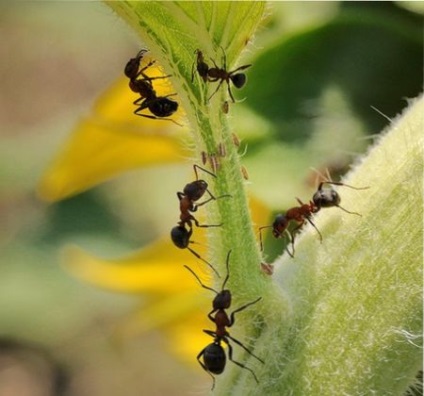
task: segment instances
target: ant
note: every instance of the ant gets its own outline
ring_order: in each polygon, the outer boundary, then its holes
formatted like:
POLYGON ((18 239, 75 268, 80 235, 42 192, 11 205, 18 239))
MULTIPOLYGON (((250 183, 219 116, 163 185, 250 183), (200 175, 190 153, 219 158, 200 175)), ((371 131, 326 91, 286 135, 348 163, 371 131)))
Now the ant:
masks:
MULTIPOLYGON (((224 50, 221 46, 223 53, 223 68, 218 67, 213 58, 214 67, 209 67, 204 60, 203 53, 199 50, 194 51, 197 55, 196 66, 197 71, 204 82, 215 82, 220 81, 216 89, 208 99, 208 101, 215 95, 224 81, 227 83, 228 91, 233 104, 235 101, 231 91, 230 80, 236 88, 242 88, 245 84, 247 79, 245 74, 238 71, 244 70, 253 65, 250 64, 241 66, 234 70, 230 71, 226 71, 226 55, 224 50)), ((194 66, 192 72, 192 81, 194 74, 194 66)), ((227 106, 223 107, 225 112, 227 106)))
POLYGON ((293 207, 287 210, 285 214, 279 214, 276 216, 273 224, 269 226, 264 226, 259 228, 261 250, 263 250, 262 231, 265 228, 273 228, 272 233, 275 238, 281 238, 286 230, 291 237, 292 253, 286 248, 289 255, 294 258, 294 246, 295 234, 303 225, 307 221, 314 227, 318 234, 322 244, 322 234, 313 222, 312 219, 313 214, 319 212, 322 208, 337 207, 350 214, 361 216, 359 213, 350 211, 340 206, 341 199, 339 194, 332 188, 323 189, 323 185, 334 185, 343 186, 358 190, 366 189, 369 187, 358 188, 340 182, 322 181, 319 185, 317 190, 308 204, 304 204, 299 198, 295 198, 301 206, 293 207), (288 227, 291 221, 293 221, 298 224, 293 230, 287 231, 288 227))
POLYGON ((204 284, 193 270, 187 266, 184 267, 191 272, 202 288, 212 291, 216 294, 213 300, 212 305, 213 309, 208 313, 208 317, 216 326, 216 331, 206 330, 202 331, 214 338, 214 341, 206 346, 197 356, 197 360, 204 370, 213 378, 212 391, 215 386, 215 378, 213 374, 220 374, 224 371, 226 363, 226 356, 225 351, 221 344, 223 341, 228 347, 229 360, 240 367, 249 371, 253 376, 257 384, 259 382, 253 370, 241 363, 233 359, 233 349, 229 340, 235 343, 241 347, 252 356, 264 364, 264 361, 258 357, 239 341, 231 336, 228 332, 226 328, 232 326, 235 322, 235 314, 245 309, 261 300, 261 297, 236 309, 229 315, 225 310, 230 308, 232 299, 231 292, 225 286, 229 278, 229 262, 231 250, 228 251, 226 262, 226 266, 227 274, 224 280, 220 292, 204 284))
POLYGON ((189 243, 194 243, 190 240, 193 230, 193 226, 192 221, 198 227, 205 228, 221 226, 223 224, 211 225, 201 225, 195 217, 191 213, 196 212, 199 207, 204 205, 212 200, 216 200, 225 197, 231 197, 228 194, 216 197, 208 190, 208 183, 204 180, 198 178, 198 169, 203 171, 216 178, 216 175, 197 165, 192 165, 196 176, 196 180, 188 184, 184 187, 183 192, 177 192, 177 196, 180 202, 180 220, 177 226, 173 227, 171 231, 171 238, 176 247, 183 249, 186 248, 194 255, 206 263, 219 276, 218 272, 216 270, 209 262, 202 258, 199 254, 189 247, 189 243), (196 203, 200 198, 207 192, 210 197, 201 203, 196 203))
POLYGON ((141 96, 132 103, 139 107, 134 112, 134 114, 148 118, 155 119, 161 119, 168 120, 180 125, 171 119, 165 118, 170 116, 178 110, 178 103, 168 98, 177 94, 172 94, 165 96, 157 96, 156 92, 153 87, 152 80, 159 79, 169 78, 170 75, 155 77, 149 77, 144 72, 156 62, 154 60, 149 62, 146 66, 139 70, 141 61, 147 50, 142 49, 135 58, 131 58, 127 63, 124 70, 125 75, 130 79, 129 87, 133 91, 141 96), (147 108, 153 115, 140 114, 140 112, 147 108))
POLYGON ((204 205, 211 201, 226 197, 231 197, 231 195, 227 194, 216 197, 209 191, 207 182, 203 179, 199 179, 197 170, 199 169, 214 177, 216 177, 215 173, 210 172, 203 168, 195 164, 193 167, 196 176, 196 180, 185 185, 183 192, 177 192, 177 196, 180 202, 180 225, 188 224, 190 228, 192 226, 191 221, 193 221, 197 227, 201 227, 195 217, 190 213, 196 212, 199 207, 204 205), (210 197, 201 203, 196 203, 205 193, 206 191, 210 197))

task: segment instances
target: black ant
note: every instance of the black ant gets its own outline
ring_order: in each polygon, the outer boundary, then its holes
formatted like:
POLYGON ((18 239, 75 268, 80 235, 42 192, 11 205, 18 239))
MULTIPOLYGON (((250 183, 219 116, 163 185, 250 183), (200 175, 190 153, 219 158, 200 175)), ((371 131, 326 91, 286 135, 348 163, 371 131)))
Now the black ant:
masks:
POLYGON ((323 189, 323 185, 336 185, 343 186, 358 190, 366 189, 369 187, 360 188, 354 187, 340 182, 323 181, 319 185, 317 190, 308 204, 304 204, 299 198, 296 198, 300 205, 287 210, 285 214, 279 214, 276 216, 273 224, 269 226, 264 226, 259 228, 261 250, 263 250, 262 233, 262 229, 267 228, 273 228, 272 233, 275 238, 281 238, 286 231, 288 232, 291 238, 292 252, 286 249, 290 256, 294 258, 294 246, 295 234, 303 225, 307 221, 314 227, 318 234, 321 242, 322 242, 322 234, 313 222, 312 219, 313 214, 319 212, 322 208, 337 207, 350 214, 361 216, 359 213, 349 211, 340 206, 341 199, 339 194, 332 188, 323 189), (288 225, 293 221, 298 225, 292 230, 288 231, 288 225))
MULTIPOLYGON (((236 102, 231 92, 230 81, 233 83, 236 88, 242 88, 245 84, 247 79, 245 74, 239 72, 253 66, 250 64, 241 66, 236 69, 231 71, 227 71, 226 56, 224 49, 221 46, 223 53, 223 68, 218 67, 213 59, 214 67, 209 67, 204 60, 203 54, 200 50, 196 50, 197 57, 196 62, 196 68, 201 78, 206 82, 215 82, 220 81, 216 89, 208 99, 209 101, 214 96, 224 81, 227 83, 228 92, 233 103, 236 102)), ((193 67, 192 74, 192 79, 193 81, 194 69, 193 67)))
POLYGON ((231 336, 228 332, 226 328, 232 326, 235 322, 235 314, 245 309, 261 300, 261 297, 236 309, 229 315, 225 310, 230 308, 232 299, 230 290, 224 289, 229 277, 229 262, 231 250, 227 254, 226 264, 227 274, 224 280, 220 292, 204 284, 193 270, 189 267, 185 266, 194 276, 202 288, 213 291, 216 295, 212 303, 213 310, 209 312, 208 317, 216 326, 216 331, 206 330, 202 330, 207 334, 214 338, 214 341, 206 346, 197 356, 197 360, 202 367, 213 379, 212 390, 214 389, 215 383, 215 378, 213 374, 220 374, 224 371, 226 363, 226 356, 225 351, 221 344, 223 341, 228 347, 229 360, 244 369, 249 370, 258 384, 259 382, 253 370, 241 363, 233 359, 233 350, 229 339, 241 347, 252 356, 264 364, 264 361, 258 357, 239 341, 231 336))
POLYGON ((200 255, 189 247, 189 243, 194 243, 190 240, 193 230, 193 222, 198 227, 205 228, 221 226, 223 224, 211 225, 201 225, 195 217, 191 213, 196 212, 199 207, 204 205, 212 200, 216 200, 225 197, 231 197, 228 194, 216 197, 208 190, 208 185, 205 180, 199 179, 197 170, 200 169, 205 172, 214 177, 216 177, 216 175, 197 165, 192 165, 196 176, 196 180, 188 184, 184 187, 183 192, 177 192, 177 196, 180 202, 180 220, 177 226, 171 229, 171 238, 173 242, 177 247, 182 249, 186 248, 194 255, 206 263, 219 276, 218 272, 215 269, 208 261, 200 257, 200 255), (207 192, 210 197, 201 203, 196 202, 207 192))
POLYGON ((155 77, 149 77, 144 72, 156 62, 151 60, 146 66, 139 70, 141 61, 147 50, 142 49, 135 58, 130 59, 125 67, 124 73, 130 80, 129 86, 132 91, 139 94, 141 96, 132 103, 139 107, 134 112, 134 114, 148 118, 168 120, 180 125, 171 119, 165 118, 170 116, 178 110, 178 103, 168 98, 177 94, 172 94, 164 96, 157 96, 156 92, 153 87, 152 80, 159 79, 169 78, 170 75, 155 77), (153 115, 140 114, 140 112, 147 108, 153 115))

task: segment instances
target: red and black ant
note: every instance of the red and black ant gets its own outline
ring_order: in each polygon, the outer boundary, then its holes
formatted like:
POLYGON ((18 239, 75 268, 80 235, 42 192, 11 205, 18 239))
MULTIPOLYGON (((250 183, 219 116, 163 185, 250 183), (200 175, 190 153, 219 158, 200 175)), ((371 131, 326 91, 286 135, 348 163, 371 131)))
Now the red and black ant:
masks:
POLYGON ((266 228, 273 228, 272 233, 275 238, 281 238, 287 230, 291 238, 292 252, 290 252, 287 247, 286 249, 290 256, 294 258, 294 246, 295 234, 303 225, 307 221, 315 228, 319 236, 321 243, 322 241, 322 234, 313 222, 312 219, 313 215, 321 210, 321 208, 337 207, 350 214, 361 216, 359 213, 349 211, 340 206, 341 199, 339 194, 332 188, 323 189, 323 185, 336 185, 343 186, 358 190, 366 189, 369 187, 360 188, 354 187, 340 182, 324 181, 319 184, 319 185, 317 190, 308 204, 304 204, 299 198, 296 198, 300 205, 287 210, 285 214, 279 214, 276 216, 273 224, 269 226, 264 226, 259 228, 261 250, 263 251, 262 230, 266 228), (292 230, 288 231, 288 227, 291 221, 297 223, 297 226, 292 230))
POLYGON ((235 314, 245 309, 261 300, 261 297, 236 309, 229 315, 225 310, 230 308, 232 299, 230 290, 224 289, 229 277, 229 262, 231 250, 227 254, 226 264, 227 274, 224 280, 220 292, 204 284, 193 270, 189 267, 185 266, 194 276, 202 288, 213 291, 216 295, 212 303, 213 310, 209 312, 208 317, 216 326, 216 331, 206 330, 202 330, 207 334, 214 338, 214 341, 206 346, 197 356, 197 360, 202 367, 213 379, 212 390, 214 389, 215 383, 215 378, 213 374, 220 374, 224 371, 226 363, 226 353, 220 342, 224 342, 228 347, 229 360, 240 367, 249 371, 253 376, 257 384, 259 382, 253 370, 241 363, 233 359, 233 350, 229 340, 235 343, 241 347, 252 356, 264 364, 264 361, 257 356, 239 341, 231 336, 228 332, 226 328, 232 326, 235 322, 235 314))
POLYGON ((151 60, 144 68, 140 69, 140 64, 143 57, 147 50, 142 49, 135 58, 130 59, 125 67, 124 72, 125 74, 130 80, 129 86, 132 91, 139 94, 140 98, 137 99, 132 103, 139 107, 133 113, 146 118, 168 120, 177 124, 174 120, 167 118, 177 111, 178 107, 178 103, 168 98, 177 94, 173 93, 165 96, 157 96, 156 92, 153 87, 152 81, 158 79, 170 78, 170 75, 154 77, 147 76, 144 72, 156 62, 151 60), (139 114, 143 109, 147 109, 154 115, 139 114))
POLYGON ((203 168, 195 164, 193 167, 196 176, 196 180, 185 185, 183 192, 177 192, 177 196, 180 202, 180 225, 187 224, 192 228, 192 220, 197 227, 201 227, 195 217, 190 213, 196 212, 199 207, 204 205, 211 201, 226 197, 231 197, 231 195, 227 194, 216 197, 209 191, 207 182, 203 179, 199 179, 197 170, 199 169, 212 176, 216 177, 215 173, 210 172, 203 168), (207 192, 209 194, 209 198, 200 203, 196 202, 207 192))
MULTIPOLYGON (((204 60, 203 53, 199 50, 195 51, 197 55, 196 64, 196 68, 198 73, 204 82, 219 82, 218 86, 208 99, 209 100, 216 94, 223 82, 226 82, 229 94, 233 104, 235 101, 231 91, 230 80, 236 88, 242 88, 245 84, 247 79, 245 74, 239 72, 253 66, 250 64, 241 66, 231 71, 227 71, 226 56, 224 49, 221 46, 223 53, 223 68, 218 67, 213 59, 214 67, 209 67, 204 60)), ((192 75, 192 81, 194 76, 194 68, 193 66, 192 75)))
POLYGON ((227 194, 216 197, 209 191, 207 182, 203 179, 199 179, 197 170, 199 169, 216 178, 216 175, 197 165, 192 165, 196 176, 196 180, 185 185, 183 192, 176 192, 180 203, 180 220, 177 226, 171 229, 171 238, 176 247, 183 249, 186 248, 194 255, 206 263, 219 277, 219 275, 215 268, 208 262, 204 259, 200 257, 200 255, 189 247, 189 243, 194 243, 190 240, 193 230, 193 223, 198 227, 204 228, 221 226, 223 224, 209 225, 201 225, 198 221, 191 213, 196 212, 199 207, 204 205, 213 200, 232 196, 227 194), (206 192, 209 194, 209 198, 200 203, 196 203, 206 192))

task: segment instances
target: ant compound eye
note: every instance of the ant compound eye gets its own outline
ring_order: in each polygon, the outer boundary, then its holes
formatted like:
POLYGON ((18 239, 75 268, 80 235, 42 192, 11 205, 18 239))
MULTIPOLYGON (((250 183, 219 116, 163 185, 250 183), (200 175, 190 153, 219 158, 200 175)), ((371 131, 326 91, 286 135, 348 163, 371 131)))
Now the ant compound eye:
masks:
POLYGON ((243 73, 239 73, 232 76, 231 75, 231 80, 236 88, 240 88, 244 86, 246 82, 247 78, 245 74, 243 73))

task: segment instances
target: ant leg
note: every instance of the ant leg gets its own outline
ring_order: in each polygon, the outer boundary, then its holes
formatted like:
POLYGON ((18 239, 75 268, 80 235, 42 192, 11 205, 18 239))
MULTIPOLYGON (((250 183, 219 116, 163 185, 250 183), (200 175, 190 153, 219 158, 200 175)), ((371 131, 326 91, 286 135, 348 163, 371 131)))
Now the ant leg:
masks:
POLYGON ((244 70, 252 66, 252 64, 247 64, 249 65, 244 65, 239 67, 234 70, 232 70, 229 74, 231 75, 238 71, 244 70))
POLYGON ((181 127, 184 125, 180 124, 174 120, 173 119, 158 117, 150 115, 140 114, 139 111, 141 111, 146 108, 148 107, 146 106, 141 106, 141 108, 136 109, 134 112, 134 114, 142 117, 159 120, 168 121, 169 121, 181 127))
POLYGON ((216 333, 214 331, 208 330, 203 330, 203 332, 209 335, 214 338, 216 338, 216 333))
POLYGON ((187 249, 196 257, 202 261, 207 265, 215 272, 218 277, 220 277, 219 273, 218 272, 213 266, 212 264, 211 264, 206 260, 202 258, 199 254, 189 247, 187 245, 187 249))
POLYGON ((230 97, 233 103, 235 103, 235 100, 232 94, 229 81, 227 79, 227 86, 230 97))
MULTIPOLYGON (((214 92, 210 96, 208 99, 209 102, 210 100, 216 93, 218 91, 224 80, 221 80, 218 85, 214 92)), ((218 79, 214 80, 209 80, 212 81, 217 81, 218 79)), ((234 103, 234 100, 233 101, 234 103)))
MULTIPOLYGON (((323 240, 321 232, 319 230, 309 217, 305 217, 308 222, 314 227, 319 235, 320 240, 321 244, 323 240)), ((300 227, 297 227, 294 231, 298 229, 300 227)))
POLYGON ((232 197, 232 195, 228 194, 226 194, 216 197, 207 189, 206 190, 210 196, 210 198, 205 201, 200 203, 196 203, 196 206, 199 207, 213 200, 216 200, 227 197, 232 197))
POLYGON ((203 168, 196 164, 194 164, 193 167, 196 177, 196 181, 199 180, 198 175, 197 169, 201 170, 206 173, 216 178, 216 175, 213 173, 203 168))
MULTIPOLYGON (((212 291, 217 294, 219 293, 214 289, 204 284, 198 276, 191 268, 186 265, 183 266, 192 273, 192 274, 196 279, 202 288, 212 291)), ((197 253, 193 251, 191 252, 196 255, 197 253)), ((214 311, 211 312, 211 313, 212 314, 214 311)))
POLYGON ((347 213, 360 216, 361 217, 363 216, 360 213, 349 211, 348 210, 344 208, 339 205, 335 205, 339 208, 347 213))
POLYGON ((263 226, 259 228, 260 243, 261 253, 264 249, 263 248, 263 241, 262 234, 262 230, 266 228, 272 228, 273 226, 271 225, 269 226, 263 226))
POLYGON ((157 62, 155 61, 157 60, 153 60, 151 61, 145 66, 141 69, 139 71, 136 76, 136 78, 141 75, 143 75, 143 77, 145 77, 150 78, 146 76, 145 76, 143 72, 157 62))
MULTIPOLYGON (((263 360, 258 357, 245 346, 238 340, 232 337, 229 334, 225 335, 234 342, 241 347, 252 356, 254 357, 263 364, 265 364, 263 360)), ((226 345, 230 346, 229 344, 226 345)))
POLYGON ((230 324, 227 326, 230 327, 235 323, 235 314, 241 311, 242 311, 250 306, 255 304, 259 301, 260 301, 262 297, 260 297, 255 300, 251 302, 246 304, 239 308, 233 311, 230 316, 230 324))
MULTIPOLYGON (((240 367, 249 371, 253 376, 256 382, 259 383, 259 382, 253 370, 241 363, 233 359, 232 355, 233 353, 233 349, 231 345, 226 341, 229 351, 229 360, 240 367)), ((234 340, 233 338, 230 339, 234 340)))
POLYGON ((350 188, 357 190, 362 190, 369 189, 369 187, 357 187, 346 184, 341 182, 324 181, 320 183, 318 187, 318 191, 321 191, 324 184, 326 184, 342 186, 350 188))
POLYGON ((198 220, 197 219, 196 220, 194 216, 190 216, 191 218, 191 220, 193 220, 196 226, 200 228, 218 227, 222 226, 222 223, 213 225, 202 224, 204 225, 199 224, 198 220))
POLYGON ((292 246, 292 251, 291 253, 286 245, 286 249, 287 253, 291 256, 290 257, 294 258, 295 249, 294 246, 294 240, 295 238, 294 233, 290 232, 288 232, 290 236, 291 241, 290 239, 290 241, 292 246))
POLYGON ((211 390, 213 390, 215 386, 215 377, 210 372, 207 368, 205 364, 200 360, 203 355, 204 355, 206 348, 206 346, 197 356, 197 360, 201 366, 204 370, 205 371, 211 376, 213 381, 211 390))

